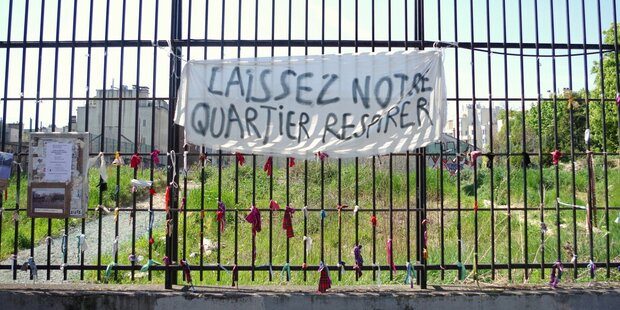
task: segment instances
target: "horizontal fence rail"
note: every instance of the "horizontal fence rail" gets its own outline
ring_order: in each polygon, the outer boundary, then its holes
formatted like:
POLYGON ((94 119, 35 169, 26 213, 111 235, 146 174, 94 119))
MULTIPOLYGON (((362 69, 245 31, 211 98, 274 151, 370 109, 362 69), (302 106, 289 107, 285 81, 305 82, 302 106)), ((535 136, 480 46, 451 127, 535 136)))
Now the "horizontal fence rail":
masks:
POLYGON ((210 285, 286 283, 317 284, 319 264, 329 267, 334 284, 444 284, 478 282, 504 283, 613 280, 620 280, 620 91, 617 1, 484 1, 240 0, 234 1, 0 0, 0 41, 2 124, 0 150, 16 154, 12 177, 0 205, 0 282, 40 280, 148 283, 210 285), (367 158, 299 160, 292 166, 290 158, 275 158, 271 176, 264 171, 266 156, 230 154, 184 143, 183 129, 173 122, 181 68, 189 60, 329 54, 443 48, 448 95, 446 107, 449 121, 443 140, 412 152, 367 158), (30 132, 91 132, 90 158, 101 155, 108 164, 121 156, 126 165, 108 165, 108 184, 100 180, 98 167, 89 170, 90 199, 86 219, 31 219, 26 216, 28 148, 30 132), (261 211, 263 230, 254 234, 245 218, 251 206, 261 211), (291 205, 294 236, 289 239, 283 225, 286 207, 291 205), (150 188, 132 187, 130 179, 154 182, 150 188), (143 159, 135 169, 128 164, 133 155, 143 159), (39 272, 37 278, 27 260, 32 257, 39 272), (355 246, 364 259, 356 263, 355 246))

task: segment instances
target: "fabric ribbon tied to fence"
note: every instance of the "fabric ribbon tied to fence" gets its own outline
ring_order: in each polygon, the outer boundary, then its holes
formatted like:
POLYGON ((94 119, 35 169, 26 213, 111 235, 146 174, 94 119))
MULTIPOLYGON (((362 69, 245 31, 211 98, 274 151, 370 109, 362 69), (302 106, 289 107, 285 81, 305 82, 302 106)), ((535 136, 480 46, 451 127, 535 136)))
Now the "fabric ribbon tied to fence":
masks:
POLYGON ((146 272, 151 269, 150 268, 154 266, 160 265, 162 264, 153 260, 154 259, 149 259, 146 264, 141 267, 140 271, 142 272, 146 272))
POLYGON ((410 262, 407 262, 406 265, 407 270, 404 282, 406 284, 410 284, 410 287, 413 288, 413 280, 416 276, 416 272, 413 266, 410 262))
POLYGON ((113 269, 118 265, 114 262, 112 262, 107 265, 104 275, 104 279, 107 281, 110 277, 112 273, 113 269))
POLYGON ((287 205, 285 209, 284 215, 282 221, 282 227, 285 231, 286 229, 287 238, 292 238, 294 237, 294 233, 292 220, 293 214, 295 211, 295 209, 287 205))
POLYGON ((466 279, 467 275, 467 270, 462 262, 457 262, 456 267, 457 265, 458 271, 458 279, 462 281, 466 279))
POLYGON ((151 159, 153 163, 153 165, 159 165, 160 163, 159 157, 160 153, 160 151, 156 149, 152 151, 150 155, 151 155, 151 159))
POLYGON ((181 266, 183 271, 185 282, 189 285, 192 290, 194 290, 191 276, 191 272, 189 264, 187 261, 188 260, 181 260, 180 262, 180 266, 181 266))
POLYGON ((27 261, 28 267, 30 271, 30 275, 33 280, 37 280, 38 278, 38 270, 35 262, 33 257, 29 257, 27 261))
POLYGON ((319 267, 318 271, 320 274, 318 289, 319 292, 324 293, 328 290, 327 289, 331 288, 331 281, 328 267, 322 262, 321 261, 319 267))
POLYGON ((387 261, 389 266, 393 272, 397 272, 396 267, 394 261, 393 254, 393 250, 392 239, 388 239, 386 243, 387 261))
POLYGON ((273 161, 272 157, 268 157, 268 158, 265 163, 263 167, 263 169, 267 174, 267 176, 272 176, 273 165, 273 161))
POLYGON ((552 287, 556 289, 561 279, 563 272, 563 266, 561 262, 560 261, 556 261, 553 265, 549 284, 552 287))
POLYGON ((217 216, 217 221, 219 225, 220 233, 223 233, 225 228, 226 219, 225 214, 226 216, 226 208, 225 204, 221 201, 218 201, 217 216))
POLYGON ((238 267, 235 263, 232 268, 232 287, 236 287, 234 286, 238 285, 238 267))
POLYGON ((280 280, 283 281, 289 281, 290 278, 291 280, 291 270, 290 265, 288 262, 284 264, 282 270, 281 269, 280 280))
POLYGON ((84 251, 85 252, 88 248, 86 241, 86 238, 84 234, 79 234, 81 235, 76 236, 77 242, 77 251, 78 263, 80 263, 81 255, 84 251))
POLYGON ((362 254, 361 253, 362 245, 356 245, 353 250, 355 261, 353 268, 355 271, 356 277, 358 278, 362 276, 363 260, 362 254))
POLYGON ((296 164, 295 159, 294 157, 289 157, 288 160, 288 166, 291 168, 293 168, 295 165, 296 164))
POLYGON ((134 168, 138 168, 141 162, 141 158, 139 154, 138 153, 134 153, 131 158, 130 161, 130 167, 136 169, 134 168))
POLYGON ((247 222, 251 223, 252 227, 252 262, 254 265, 254 263, 256 259, 256 233, 261 231, 261 218, 259 209, 253 205, 252 204, 249 214, 244 218, 247 222))
POLYGON ((272 200, 270 200, 270 202, 269 207, 271 211, 276 211, 280 210, 280 205, 276 202, 278 201, 272 200))
POLYGON ((235 152, 236 160, 236 162, 240 165, 238 166, 243 166, 245 162, 245 158, 243 154, 237 152, 236 154, 235 152))

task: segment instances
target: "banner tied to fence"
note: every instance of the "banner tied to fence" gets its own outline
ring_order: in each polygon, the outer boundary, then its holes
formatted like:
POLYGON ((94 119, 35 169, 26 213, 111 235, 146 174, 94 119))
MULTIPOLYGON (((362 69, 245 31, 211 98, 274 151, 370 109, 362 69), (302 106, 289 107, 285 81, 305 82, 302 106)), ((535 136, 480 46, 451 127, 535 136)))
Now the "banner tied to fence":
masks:
POLYGON ((321 152, 336 158, 359 157, 402 152, 424 146, 440 139, 446 116, 445 82, 441 50, 410 51, 329 55, 196 61, 189 61, 183 69, 174 122, 184 127, 187 142, 217 150, 245 153, 286 156, 309 159, 321 152))

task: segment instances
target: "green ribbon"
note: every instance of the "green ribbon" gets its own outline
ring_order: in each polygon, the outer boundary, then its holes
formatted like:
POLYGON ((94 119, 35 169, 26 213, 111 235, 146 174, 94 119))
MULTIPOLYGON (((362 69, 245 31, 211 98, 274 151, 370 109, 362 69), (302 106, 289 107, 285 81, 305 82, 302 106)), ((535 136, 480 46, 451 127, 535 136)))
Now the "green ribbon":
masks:
POLYGON ((467 270, 464 265, 460 262, 459 261, 456 265, 459 269, 459 280, 463 281, 464 280, 466 279, 467 275, 467 270))
POLYGON ((413 278, 417 277, 416 272, 416 271, 413 267, 413 265, 409 262, 408 261, 406 265, 407 267, 407 271, 406 276, 404 282, 405 284, 409 284, 413 285, 413 278))
POLYGON ((114 262, 110 262, 112 263, 109 263, 105 271, 104 278, 107 281, 111 275, 112 272, 114 268, 117 264, 114 262))
POLYGON ((152 259, 149 259, 146 264, 141 267, 140 271, 143 272, 147 272, 152 266, 161 265, 161 263, 157 262, 152 259))
POLYGON ((286 273, 286 281, 291 278, 291 272, 290 265, 291 264, 287 263, 283 265, 283 268, 282 268, 280 277, 281 281, 284 281, 284 277, 286 273))

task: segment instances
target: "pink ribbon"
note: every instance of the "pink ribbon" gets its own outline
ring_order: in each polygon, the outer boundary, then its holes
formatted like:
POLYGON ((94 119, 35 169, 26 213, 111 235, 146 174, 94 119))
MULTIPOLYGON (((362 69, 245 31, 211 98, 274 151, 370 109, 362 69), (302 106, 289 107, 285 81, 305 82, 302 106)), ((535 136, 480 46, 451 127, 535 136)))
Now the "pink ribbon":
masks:
POLYGON ((263 169, 267 174, 267 176, 272 176, 273 164, 273 162, 272 157, 268 157, 268 158, 264 165, 263 169))
POLYGON ((156 149, 151 152, 151 159, 154 165, 159 165, 160 163, 159 157, 160 151, 156 149))

